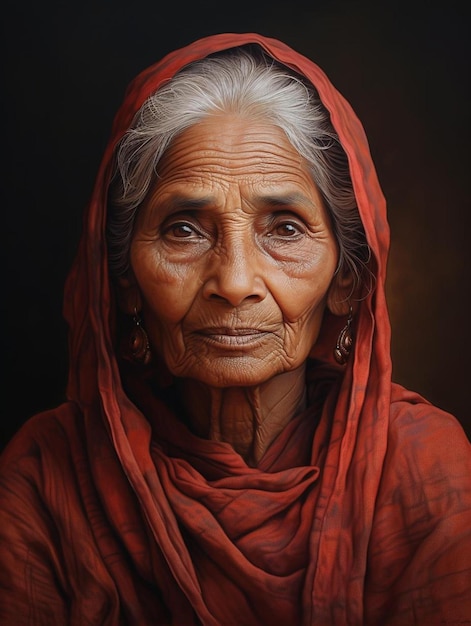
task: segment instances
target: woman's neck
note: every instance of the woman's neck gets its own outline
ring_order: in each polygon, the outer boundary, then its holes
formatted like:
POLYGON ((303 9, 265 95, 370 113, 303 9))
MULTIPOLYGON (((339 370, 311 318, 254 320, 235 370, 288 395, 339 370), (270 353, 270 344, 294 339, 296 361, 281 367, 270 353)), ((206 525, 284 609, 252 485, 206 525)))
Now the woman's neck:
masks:
POLYGON ((181 381, 181 391, 190 426, 195 434, 212 440, 228 442, 250 465, 256 466, 269 446, 290 420, 304 409, 306 404, 305 365, 293 371, 283 373, 256 387, 242 387, 220 388, 208 387, 194 380, 185 379, 181 381))

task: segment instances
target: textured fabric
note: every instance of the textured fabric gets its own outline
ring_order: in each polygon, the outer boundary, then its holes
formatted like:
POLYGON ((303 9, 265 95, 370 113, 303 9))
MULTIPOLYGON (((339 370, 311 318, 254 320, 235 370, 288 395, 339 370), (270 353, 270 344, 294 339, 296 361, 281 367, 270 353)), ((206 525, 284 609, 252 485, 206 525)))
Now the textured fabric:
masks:
POLYGON ((140 74, 130 86, 115 121, 84 222, 84 233, 65 289, 64 312, 70 327, 70 369, 67 403, 29 419, 1 456, 0 497, 1 517, 0 622, 7 625, 123 624, 148 625, 262 626, 458 624, 471 620, 471 447, 458 420, 391 381, 390 328, 384 291, 389 235, 385 206, 362 126, 348 104, 315 64, 278 41, 253 34, 225 34, 207 37, 173 53, 140 74), (330 357, 341 320, 327 314, 308 369, 309 409, 289 423, 255 469, 247 466, 228 444, 199 439, 178 418, 178 404, 167 381, 152 389, 159 372, 140 377, 119 368, 115 343, 116 312, 107 272, 104 233, 106 195, 113 148, 146 98, 186 63, 216 51, 248 43, 258 43, 271 55, 308 78, 317 88, 348 155, 357 201, 371 250, 376 289, 362 302, 355 319, 355 347, 346 367, 335 367, 330 357))

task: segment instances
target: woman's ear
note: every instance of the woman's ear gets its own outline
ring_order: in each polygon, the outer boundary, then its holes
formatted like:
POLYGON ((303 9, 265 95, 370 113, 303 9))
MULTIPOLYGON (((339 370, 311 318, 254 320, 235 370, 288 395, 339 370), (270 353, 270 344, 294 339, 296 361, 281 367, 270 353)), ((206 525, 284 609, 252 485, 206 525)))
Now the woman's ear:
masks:
POLYGON ((136 280, 132 271, 130 269, 127 274, 118 278, 116 289, 118 305, 122 312, 129 315, 134 315, 136 311, 141 311, 142 305, 141 294, 136 280))
POLYGON ((342 272, 340 271, 335 274, 333 278, 327 294, 327 306, 331 313, 338 316, 343 316, 348 314, 350 310, 352 296, 354 291, 353 286, 354 281, 351 273, 346 271, 342 272))

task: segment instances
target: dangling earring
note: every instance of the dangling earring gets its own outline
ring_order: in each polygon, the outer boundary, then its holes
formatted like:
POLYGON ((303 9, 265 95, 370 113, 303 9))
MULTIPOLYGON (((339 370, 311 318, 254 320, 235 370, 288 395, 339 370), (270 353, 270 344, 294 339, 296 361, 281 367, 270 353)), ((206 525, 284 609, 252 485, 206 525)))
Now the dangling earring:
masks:
POLYGON ((148 336, 141 323, 141 319, 135 307, 133 319, 134 326, 130 334, 128 344, 128 351, 129 359, 135 362, 143 365, 147 365, 150 363, 152 356, 148 336))
POLYGON ((352 307, 350 306, 349 314, 346 325, 342 329, 339 334, 334 351, 334 357, 337 362, 342 365, 346 363, 349 357, 353 343, 353 331, 351 327, 353 316, 352 307))

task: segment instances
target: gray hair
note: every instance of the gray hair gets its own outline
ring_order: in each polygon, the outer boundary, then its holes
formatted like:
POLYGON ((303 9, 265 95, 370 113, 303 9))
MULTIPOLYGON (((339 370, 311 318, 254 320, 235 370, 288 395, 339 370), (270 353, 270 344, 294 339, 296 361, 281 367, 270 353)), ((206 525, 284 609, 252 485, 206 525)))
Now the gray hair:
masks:
POLYGON ((129 254, 135 217, 157 175, 159 161, 174 138, 209 115, 216 113, 236 113, 254 120, 270 121, 282 129, 293 146, 307 161, 312 177, 320 192, 330 213, 339 248, 338 273, 350 272, 354 278, 353 291, 360 287, 370 255, 358 210, 351 180, 347 158, 325 108, 313 86, 300 76, 274 60, 256 46, 248 46, 216 54, 189 64, 147 99, 137 113, 132 124, 116 147, 114 169, 109 195, 107 226, 110 273, 115 277, 125 275, 129 268, 129 254))

